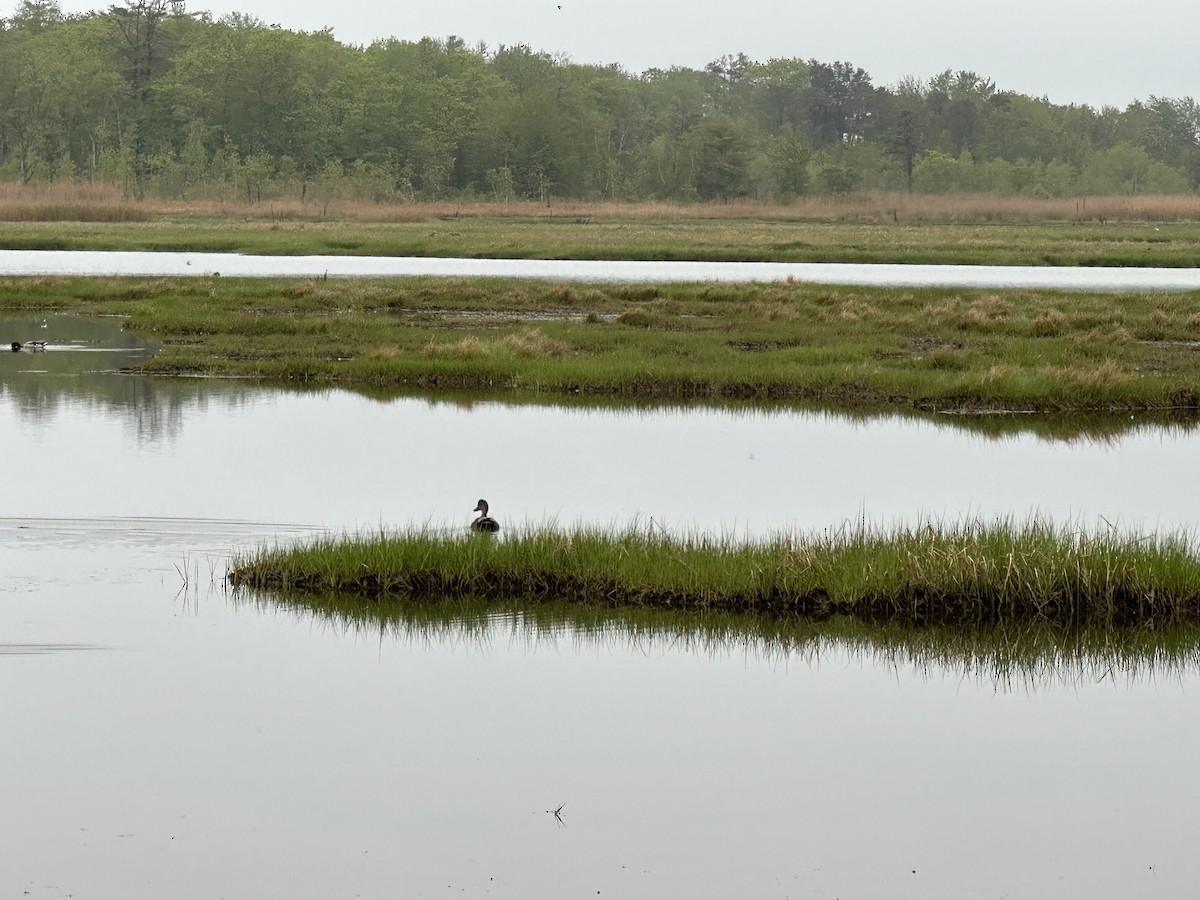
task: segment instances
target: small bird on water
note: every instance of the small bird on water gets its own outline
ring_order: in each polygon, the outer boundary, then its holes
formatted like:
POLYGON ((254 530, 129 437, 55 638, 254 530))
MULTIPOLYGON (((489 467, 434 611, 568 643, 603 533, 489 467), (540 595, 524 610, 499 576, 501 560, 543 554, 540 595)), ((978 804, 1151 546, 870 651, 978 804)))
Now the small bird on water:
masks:
POLYGON ((31 351, 45 351, 47 342, 43 340, 32 340, 24 343, 18 342, 11 342, 11 349, 14 353, 23 349, 31 351))
POLYGON ((480 513, 480 516, 474 519, 471 523, 471 529, 475 531, 494 533, 500 531, 500 525, 496 520, 488 515, 488 504, 486 500, 480 499, 473 511, 480 513))

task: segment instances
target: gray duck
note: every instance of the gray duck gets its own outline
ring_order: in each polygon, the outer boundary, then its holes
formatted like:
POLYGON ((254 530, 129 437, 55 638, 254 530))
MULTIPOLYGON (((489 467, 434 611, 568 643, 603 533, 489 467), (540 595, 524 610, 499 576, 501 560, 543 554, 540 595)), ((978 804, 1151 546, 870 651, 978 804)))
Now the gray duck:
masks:
POLYGON ((472 530, 482 532, 494 533, 500 531, 500 525, 496 520, 488 515, 488 504, 486 500, 480 499, 477 505, 473 511, 480 513, 480 516, 476 518, 472 521, 470 526, 472 530))

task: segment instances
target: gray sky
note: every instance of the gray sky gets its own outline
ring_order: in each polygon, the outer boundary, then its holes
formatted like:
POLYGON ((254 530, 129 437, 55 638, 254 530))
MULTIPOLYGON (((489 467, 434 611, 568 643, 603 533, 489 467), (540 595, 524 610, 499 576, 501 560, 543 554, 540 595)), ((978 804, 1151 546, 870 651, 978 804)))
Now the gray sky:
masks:
MULTIPOLYGON (((234 10, 295 30, 316 30, 330 25, 342 43, 368 43, 377 38, 463 37, 471 46, 482 40, 490 46, 521 43, 583 63, 618 63, 633 72, 676 65, 698 68, 724 54, 742 52, 759 62, 778 56, 848 61, 867 70, 877 85, 889 85, 908 75, 924 78, 946 69, 969 69, 992 78, 999 87, 1066 103, 1119 106, 1154 95, 1200 97, 1200 57, 1194 44, 1200 29, 1200 4, 1193 0, 1151 0, 1141 3, 1106 0, 1015 0, 986 4, 949 0, 860 0, 853 2, 798 0, 534 0, 425 0, 416 4, 384 0, 218 0, 188 0, 189 10, 210 9, 216 17, 234 10)), ((60 0, 66 12, 104 7, 88 0, 60 0)))

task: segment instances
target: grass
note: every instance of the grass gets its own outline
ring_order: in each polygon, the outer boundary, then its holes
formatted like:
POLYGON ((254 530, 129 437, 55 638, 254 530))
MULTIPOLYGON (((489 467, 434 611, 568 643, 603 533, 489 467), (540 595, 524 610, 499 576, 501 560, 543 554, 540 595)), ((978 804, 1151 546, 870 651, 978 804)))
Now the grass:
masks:
POLYGON ((0 188, 0 249, 200 251, 287 255, 445 256, 548 259, 615 259, 1037 265, 1194 266, 1200 264, 1200 197, 1102 197, 1047 200, 980 195, 916 196, 901 194, 803 198, 788 207, 745 202, 720 204, 617 203, 493 204, 475 202, 418 204, 308 203, 281 201, 252 204, 132 202, 105 186, 0 188))
POLYGON ((528 528, 511 530, 500 539, 424 529, 362 537, 327 537, 308 545, 264 550, 233 562, 228 578, 236 587, 316 595, 335 593, 371 598, 476 597, 488 600, 569 601, 603 608, 628 606, 691 611, 723 610, 826 620, 834 615, 911 626, 1045 622, 1103 628, 1200 622, 1200 563, 1194 541, 1187 535, 1160 537, 1083 534, 1034 520, 1024 524, 973 522, 950 527, 932 523, 886 532, 857 527, 805 537, 782 536, 767 542, 746 544, 702 535, 678 537, 652 530, 625 530, 528 528))
POLYGON ((49 278, 0 279, 0 310, 125 315, 128 329, 163 345, 154 359, 137 370, 144 373, 231 376, 282 382, 415 390, 490 390, 517 396, 605 396, 672 401, 810 402, 849 408, 882 408, 975 413, 982 411, 1099 412, 1159 410, 1194 416, 1200 405, 1200 318, 1195 294, 1130 295, 928 289, 841 288, 798 284, 582 285, 483 279, 322 280, 49 278))

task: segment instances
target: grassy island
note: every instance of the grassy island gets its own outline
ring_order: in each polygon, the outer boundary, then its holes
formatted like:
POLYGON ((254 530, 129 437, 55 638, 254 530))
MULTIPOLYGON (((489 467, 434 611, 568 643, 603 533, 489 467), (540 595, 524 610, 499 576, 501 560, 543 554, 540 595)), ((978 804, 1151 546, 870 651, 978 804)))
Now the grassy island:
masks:
POLYGON ((1200 306, 1194 294, 1117 295, 1036 291, 856 288, 801 284, 578 285, 496 279, 278 280, 215 278, 15 278, 0 281, 0 310, 121 315, 133 332, 162 344, 156 357, 137 371, 149 374, 245 377, 278 382, 338 385, 390 390, 477 390, 522 395, 809 402, 844 407, 904 408, 947 412, 1200 410, 1200 306))
POLYGON ((1193 541, 1185 535, 1156 538, 1079 534, 1036 521, 1021 525, 1003 522, 945 527, 933 524, 881 534, 857 527, 801 538, 781 537, 757 544, 699 536, 681 537, 632 528, 625 531, 529 529, 492 536, 420 530, 363 537, 326 538, 304 546, 263 550, 234 562, 228 578, 235 587, 317 596, 334 593, 381 601, 400 598, 478 598, 529 603, 568 601, 598 607, 639 607, 694 611, 720 610, 825 619, 838 614, 863 621, 910 625, 1050 622, 1075 626, 1165 625, 1200 621, 1200 561, 1193 541))

